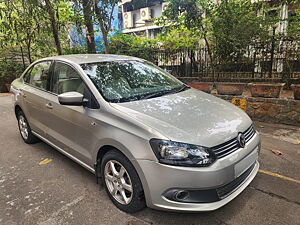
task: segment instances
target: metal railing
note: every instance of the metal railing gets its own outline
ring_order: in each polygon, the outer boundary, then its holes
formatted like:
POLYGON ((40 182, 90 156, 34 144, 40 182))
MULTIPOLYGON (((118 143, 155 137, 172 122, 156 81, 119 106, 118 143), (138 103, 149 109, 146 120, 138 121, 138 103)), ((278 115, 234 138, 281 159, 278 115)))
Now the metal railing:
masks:
POLYGON ((214 81, 257 82, 277 82, 300 83, 300 41, 284 40, 275 40, 275 39, 268 42, 258 42, 251 46, 243 53, 238 56, 235 55, 223 58, 215 54, 212 61, 208 53, 207 48, 203 47, 195 50, 181 50, 173 51, 161 50, 151 52, 150 60, 168 71, 172 74, 178 77, 191 77, 199 79, 203 81, 214 81))

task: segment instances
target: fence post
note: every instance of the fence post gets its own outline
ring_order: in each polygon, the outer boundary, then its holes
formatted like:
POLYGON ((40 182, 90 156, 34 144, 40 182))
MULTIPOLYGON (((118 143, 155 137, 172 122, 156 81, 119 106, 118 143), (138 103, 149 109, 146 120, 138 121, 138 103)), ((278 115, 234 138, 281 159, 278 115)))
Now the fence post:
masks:
POLYGON ((275 32, 276 28, 275 26, 271 27, 273 28, 272 39, 271 48, 271 52, 270 65, 269 74, 269 78, 272 78, 273 62, 274 58, 275 39, 275 32))

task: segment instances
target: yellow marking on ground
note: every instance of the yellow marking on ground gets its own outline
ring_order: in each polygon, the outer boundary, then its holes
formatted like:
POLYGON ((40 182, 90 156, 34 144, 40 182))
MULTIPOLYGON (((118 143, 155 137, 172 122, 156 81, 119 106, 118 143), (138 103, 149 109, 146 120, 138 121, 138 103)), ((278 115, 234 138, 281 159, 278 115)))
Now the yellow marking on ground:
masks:
POLYGON ((288 177, 275 173, 269 171, 261 170, 261 168, 258 172, 272 176, 285 180, 286 180, 298 183, 299 184, 300 184, 300 180, 299 180, 292 178, 288 177))
POLYGON ((52 159, 48 158, 46 158, 38 163, 40 164, 38 165, 44 165, 49 163, 52 162, 52 159))

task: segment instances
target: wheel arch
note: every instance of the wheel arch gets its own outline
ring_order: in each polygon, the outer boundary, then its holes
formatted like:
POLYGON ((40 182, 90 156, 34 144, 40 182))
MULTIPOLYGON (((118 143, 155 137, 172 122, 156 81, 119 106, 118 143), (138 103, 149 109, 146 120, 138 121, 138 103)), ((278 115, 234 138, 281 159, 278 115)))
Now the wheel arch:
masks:
POLYGON ((19 112, 23 112, 24 113, 21 107, 17 104, 17 106, 16 104, 14 108, 15 112, 15 116, 17 117, 19 112))
POLYGON ((100 147, 97 153, 96 158, 96 162, 94 166, 95 168, 95 173, 98 183, 101 179, 101 162, 104 155, 109 151, 114 150, 119 152, 130 161, 137 173, 142 184, 146 201, 147 202, 151 201, 150 193, 148 183, 142 170, 142 169, 138 163, 133 157, 131 153, 127 150, 123 151, 120 148, 113 144, 105 144, 100 147))
POLYGON ((119 152, 130 161, 132 161, 133 157, 132 155, 122 144, 118 143, 117 143, 108 142, 104 144, 99 148, 95 157, 95 163, 94 168, 95 166, 95 172, 98 178, 99 176, 100 178, 101 170, 101 164, 103 156, 109 151, 114 150, 119 152))

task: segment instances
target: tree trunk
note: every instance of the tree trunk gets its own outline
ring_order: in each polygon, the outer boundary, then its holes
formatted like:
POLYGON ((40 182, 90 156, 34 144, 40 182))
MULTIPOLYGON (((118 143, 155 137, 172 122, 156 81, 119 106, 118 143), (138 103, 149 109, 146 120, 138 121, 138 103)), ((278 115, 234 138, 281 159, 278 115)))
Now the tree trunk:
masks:
POLYGON ((107 32, 102 32, 103 38, 103 43, 106 55, 107 54, 109 54, 110 53, 109 48, 108 41, 107 32))
POLYGON ((82 0, 83 9, 84 19, 86 27, 86 37, 87 47, 88 53, 96 53, 96 46, 94 36, 94 31, 92 15, 92 7, 93 5, 92 0, 82 0))
MULTIPOLYGON (((207 38, 206 34, 204 34, 203 38, 205 42, 206 48, 207 46, 207 51, 211 62, 212 68, 212 79, 214 83, 215 80, 215 67, 213 55, 210 47, 210 44, 207 38)), ((204 28, 205 27, 201 26, 201 29, 204 30, 204 28)))
POLYGON ((61 43, 60 42, 58 32, 55 16, 55 14, 52 6, 50 2, 50 0, 45 0, 46 5, 49 17, 51 24, 53 36, 54 38, 57 51, 58 56, 59 55, 62 55, 61 43))
MULTIPOLYGON (((26 69, 25 58, 24 57, 24 53, 22 45, 22 42, 19 42, 19 45, 21 53, 23 66, 24 70, 26 69)), ((19 40, 19 36, 17 28, 16 23, 14 23, 14 27, 17 38, 17 40, 19 40)))
POLYGON ((27 56, 29 60, 30 65, 32 63, 31 54, 31 39, 28 35, 27 33, 27 39, 25 43, 26 43, 27 51, 27 56))
POLYGON ((22 58, 23 68, 25 71, 26 67, 24 55, 24 52, 22 46, 20 45, 21 54, 22 58))
MULTIPOLYGON (((99 0, 94 0, 94 8, 97 18, 99 22, 100 28, 103 38, 103 43, 106 55, 107 54, 109 53, 108 38, 108 33, 111 26, 112 14, 113 11, 112 11, 109 19, 109 24, 107 29, 105 28, 104 19, 102 17, 101 11, 98 5, 99 0)), ((112 10, 114 9, 114 5, 112 8, 112 10)))
POLYGON ((108 33, 105 28, 104 25, 104 23, 102 19, 100 14, 96 13, 98 20, 99 20, 100 28, 103 38, 103 43, 106 55, 107 54, 109 53, 108 40, 108 33))

